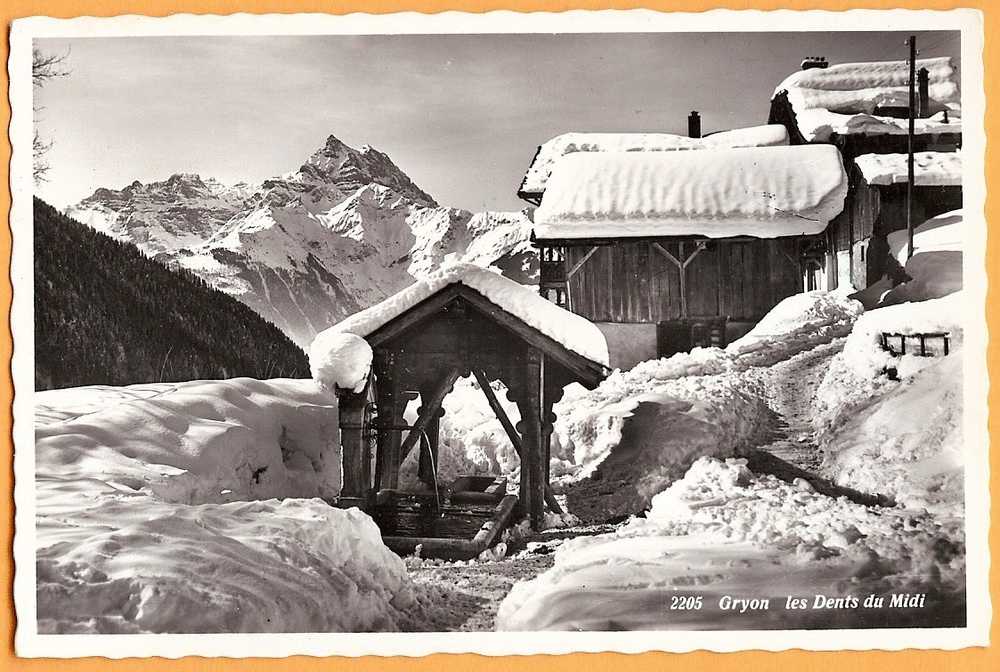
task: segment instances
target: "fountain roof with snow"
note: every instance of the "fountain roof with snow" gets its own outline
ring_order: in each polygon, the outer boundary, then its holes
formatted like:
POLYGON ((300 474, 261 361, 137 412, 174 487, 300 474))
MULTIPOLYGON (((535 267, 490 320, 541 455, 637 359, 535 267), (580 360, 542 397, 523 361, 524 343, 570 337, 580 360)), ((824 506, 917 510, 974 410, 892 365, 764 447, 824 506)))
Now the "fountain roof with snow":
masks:
MULTIPOLYGON (((399 496, 399 468, 408 453, 420 444, 419 478, 427 485, 437 488, 437 445, 442 403, 459 377, 474 375, 522 461, 519 498, 535 529, 541 527, 545 506, 560 512, 549 487, 549 445, 554 417, 552 409, 569 383, 577 382, 592 389, 609 374, 607 344, 601 331, 592 322, 550 303, 531 290, 496 273, 466 264, 451 264, 367 310, 350 317, 331 328, 332 334, 352 334, 364 338, 373 350, 373 373, 362 390, 339 390, 344 479, 343 501, 372 509, 399 496), (520 420, 515 427, 493 395, 490 381, 501 380, 508 389, 508 397, 517 404, 520 420), (419 395, 421 402, 418 418, 410 425, 403 416, 408 401, 419 395), (375 474, 370 472, 374 456, 375 474)), ((427 540, 419 542, 426 548, 435 543, 444 552, 472 553, 465 541, 427 540)))
POLYGON ((395 331, 388 327, 392 322, 450 286, 462 286, 485 301, 484 310, 505 313, 521 325, 518 329, 524 335, 534 332, 545 341, 552 341, 585 360, 582 365, 597 371, 608 365, 608 347, 603 333, 589 320, 564 309, 544 299, 535 291, 505 277, 499 273, 472 264, 454 263, 445 266, 376 305, 355 314, 331 327, 331 331, 356 334, 375 344, 395 331))

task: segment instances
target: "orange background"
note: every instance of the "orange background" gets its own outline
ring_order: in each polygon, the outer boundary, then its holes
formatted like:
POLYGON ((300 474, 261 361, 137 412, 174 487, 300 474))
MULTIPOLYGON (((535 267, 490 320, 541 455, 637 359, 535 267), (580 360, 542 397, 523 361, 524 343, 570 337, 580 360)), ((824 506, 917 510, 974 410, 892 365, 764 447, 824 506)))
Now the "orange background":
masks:
MULTIPOLYGON (((5 548, 0 568, 0 582, 3 586, 5 608, 0 609, 0 630, 3 640, 0 669, 89 671, 106 670, 137 670, 147 672, 166 670, 331 670, 347 668, 375 672, 396 670, 459 671, 484 665, 496 670, 545 670, 577 672, 583 667, 594 671, 631 669, 660 670, 684 666, 705 670, 848 670, 860 668, 914 672, 947 672, 951 670, 1000 670, 1000 652, 997 645, 960 651, 842 652, 755 652, 720 654, 701 652, 685 654, 578 654, 567 656, 488 658, 472 655, 440 655, 423 658, 362 658, 210 659, 193 657, 176 660, 157 659, 112 661, 101 658, 66 660, 14 658, 13 649, 15 619, 12 595, 13 561, 11 549, 13 534, 13 506, 10 498, 0 517, 0 534, 5 548)), ((849 1, 799 0, 740 0, 724 2, 701 0, 648 0, 642 3, 617 0, 345 0, 334 2, 295 0, 86 0, 2 0, 0 12, 4 28, 2 72, 6 84, 9 22, 18 17, 41 15, 59 17, 140 14, 160 16, 181 12, 206 14, 322 12, 341 13, 356 11, 379 13, 403 10, 434 12, 449 10, 484 11, 499 9, 530 11, 559 11, 569 9, 619 9, 640 8, 693 11, 713 9, 802 9, 895 8, 926 9, 977 8, 984 12, 987 113, 987 222, 1000 221, 1000 197, 989 188, 1000 183, 1000 172, 994 140, 1000 138, 1000 116, 993 111, 1000 98, 1000 58, 1000 4, 997 0, 849 1)), ((4 409, 5 437, 0 474, 0 491, 10 497, 13 480, 10 409, 12 391, 9 366, 5 366, 0 385, 0 408, 4 409)), ((991 282, 988 294, 990 333, 995 334, 1000 322, 996 276, 1000 276, 1000 235, 990 232, 986 259, 991 282)), ((8 226, 0 226, 0 302, 9 313, 11 290, 9 278, 10 234, 8 226)), ((1000 490, 1000 413, 991 413, 991 492, 1000 490)), ((997 643, 1000 594, 1000 572, 995 561, 989 575, 994 612, 991 640, 997 643)), ((1000 366, 1000 348, 994 336, 989 345, 989 370, 995 374, 1000 366)), ((0 338, 0 361, 10 363, 11 343, 9 325, 0 338)), ((4 221, 9 221, 10 193, 7 183, 0 191, 0 206, 4 221)), ((991 526, 990 543, 995 557, 1000 557, 1000 535, 996 524, 991 526)), ((9 178, 10 146, 5 140, 0 149, 0 159, 9 178)), ((10 116, 9 106, 1 105, 0 112, 5 139, 10 116)), ((995 385, 990 391, 990 408, 1000 407, 1000 392, 995 385)), ((992 499, 991 520, 1000 519, 1000 497, 992 499)))

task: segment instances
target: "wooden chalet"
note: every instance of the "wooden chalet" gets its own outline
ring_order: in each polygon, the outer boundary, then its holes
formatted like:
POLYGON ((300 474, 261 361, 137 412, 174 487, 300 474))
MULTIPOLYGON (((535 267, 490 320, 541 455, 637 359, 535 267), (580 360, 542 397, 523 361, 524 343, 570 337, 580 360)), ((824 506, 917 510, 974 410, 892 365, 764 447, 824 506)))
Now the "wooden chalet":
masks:
MULTIPOLYGON (((907 229, 907 171, 905 154, 866 154, 857 156, 848 169, 849 185, 847 204, 843 212, 831 222, 827 235, 829 287, 851 286, 856 289, 863 289, 885 277, 898 278, 901 271, 894 256, 889 253, 888 236, 893 232, 907 229)), ((961 163, 958 152, 923 152, 916 155, 915 182, 912 194, 912 220, 915 226, 933 217, 962 207, 961 163)))
MULTIPOLYGON (((888 254, 887 234, 907 227, 906 164, 909 99, 905 89, 907 62, 829 64, 821 56, 804 59, 801 71, 790 76, 777 87, 770 106, 769 123, 784 125, 792 145, 824 143, 838 147, 850 182, 844 211, 831 222, 822 243, 823 251, 812 263, 815 285, 830 289, 847 286, 861 290, 885 276, 897 272, 895 260, 888 254), (893 168, 881 174, 873 174, 871 167, 883 155, 893 168), (828 74, 838 78, 838 86, 822 83, 828 74), (830 96, 838 96, 835 109, 825 109, 823 104, 832 104, 830 96), (859 89, 856 99, 851 100, 851 86, 859 89)), ((948 58, 920 60, 916 86, 914 151, 924 163, 943 163, 941 156, 961 151, 961 110, 953 69, 948 58)), ((928 177, 918 163, 912 205, 912 219, 914 226, 936 215, 962 207, 960 163, 956 172, 928 177)))
POLYGON ((474 375, 522 461, 519 499, 534 528, 539 530, 545 506, 555 510, 559 508, 548 486, 553 404, 561 397, 565 386, 575 381, 591 389, 607 376, 607 350, 600 332, 582 320, 544 301, 533 291, 481 268, 457 267, 430 281, 419 283, 334 327, 363 336, 374 350, 373 377, 364 393, 341 392, 340 420, 344 481, 341 500, 372 508, 380 495, 399 488, 399 467, 410 451, 420 449, 420 480, 436 488, 438 437, 443 400, 460 377, 474 375), (517 404, 521 419, 516 425, 508 418, 488 383, 500 379, 509 390, 508 397, 517 404), (408 425, 403 416, 406 404, 420 395, 418 420, 408 425), (586 341, 588 348, 567 344, 564 340, 586 341), (517 297, 512 303, 495 298, 499 295, 517 297), (562 330, 544 329, 538 325, 555 325, 562 330), (564 334, 574 334, 574 339, 558 339, 564 334))
POLYGON ((846 181, 837 151, 777 146, 726 150, 568 154, 555 164, 535 215, 534 242, 540 254, 540 292, 544 297, 596 323, 606 335, 613 367, 627 368, 639 362, 700 346, 721 346, 745 333, 780 301, 815 285, 811 270, 821 262, 827 222, 842 210, 846 181), (820 194, 815 202, 803 202, 799 193, 820 194))

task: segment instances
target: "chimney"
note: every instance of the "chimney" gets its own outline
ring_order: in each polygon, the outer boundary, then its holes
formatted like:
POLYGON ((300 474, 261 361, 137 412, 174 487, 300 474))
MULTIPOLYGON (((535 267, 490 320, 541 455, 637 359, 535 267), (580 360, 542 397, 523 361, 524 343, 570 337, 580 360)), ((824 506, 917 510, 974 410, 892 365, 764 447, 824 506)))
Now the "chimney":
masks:
POLYGON ((927 69, 922 67, 917 71, 917 81, 918 95, 916 116, 920 118, 928 117, 930 113, 929 86, 929 73, 927 69))
POLYGON ((802 59, 800 66, 801 70, 806 70, 819 68, 820 69, 828 68, 829 64, 825 56, 809 56, 802 59))
POLYGON ((696 111, 692 111, 688 118, 688 133, 690 138, 701 138, 701 122, 699 113, 696 111))

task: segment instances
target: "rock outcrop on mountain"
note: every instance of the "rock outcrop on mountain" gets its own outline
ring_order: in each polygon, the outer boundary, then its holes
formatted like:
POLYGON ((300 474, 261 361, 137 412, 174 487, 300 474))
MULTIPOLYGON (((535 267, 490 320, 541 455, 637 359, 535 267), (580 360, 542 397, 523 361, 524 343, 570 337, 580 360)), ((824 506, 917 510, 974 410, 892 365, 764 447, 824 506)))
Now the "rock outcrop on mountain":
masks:
POLYGON ((499 268, 521 282, 532 282, 538 270, 528 240, 531 225, 524 213, 472 212, 440 206, 383 153, 367 145, 355 150, 332 136, 294 172, 268 179, 256 187, 245 184, 226 186, 214 180, 185 174, 146 185, 136 182, 120 190, 101 189, 66 211, 70 216, 114 237, 135 243, 147 254, 197 274, 213 286, 236 297, 282 329, 299 345, 307 345, 316 333, 348 315, 384 299, 451 258, 499 268))

